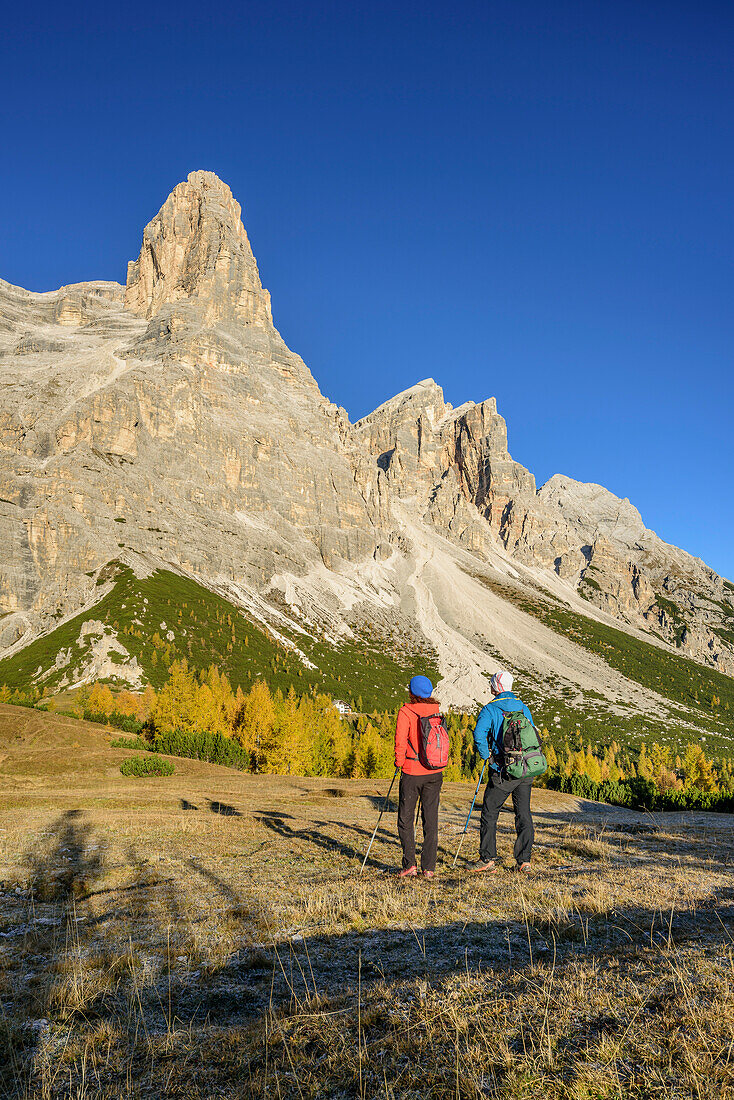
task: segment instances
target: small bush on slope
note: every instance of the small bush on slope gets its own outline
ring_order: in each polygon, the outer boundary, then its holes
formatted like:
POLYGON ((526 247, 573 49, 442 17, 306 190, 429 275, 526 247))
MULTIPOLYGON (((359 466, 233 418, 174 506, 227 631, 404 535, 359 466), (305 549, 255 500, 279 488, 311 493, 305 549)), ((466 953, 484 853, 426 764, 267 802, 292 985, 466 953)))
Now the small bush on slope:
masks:
POLYGON ((173 762, 152 756, 133 756, 124 761, 120 767, 121 773, 126 776, 144 777, 155 776, 170 776, 176 771, 173 762))

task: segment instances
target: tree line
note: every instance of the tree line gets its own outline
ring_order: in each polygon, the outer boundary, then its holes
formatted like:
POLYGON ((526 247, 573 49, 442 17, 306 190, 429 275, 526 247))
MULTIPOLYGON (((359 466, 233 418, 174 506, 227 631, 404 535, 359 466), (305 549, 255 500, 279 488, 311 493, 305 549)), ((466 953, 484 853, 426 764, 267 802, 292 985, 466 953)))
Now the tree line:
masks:
MULTIPOLYGON (((349 778, 390 778, 394 769, 393 747, 396 711, 342 714, 330 697, 313 689, 298 695, 292 684, 286 693, 259 678, 246 693, 213 666, 196 674, 184 660, 172 662, 167 679, 157 691, 149 685, 144 692, 114 691, 101 681, 81 689, 75 704, 78 716, 109 724, 137 736, 136 746, 171 755, 190 756, 251 772, 349 778)), ((660 809, 708 808, 734 810, 734 759, 707 757, 700 743, 690 742, 682 753, 675 753, 668 745, 642 743, 636 753, 614 741, 601 748, 584 741, 580 730, 571 738, 560 739, 544 729, 541 734, 550 769, 540 783, 582 797, 636 807, 660 809)), ((446 716, 451 743, 451 760, 444 774, 447 780, 477 781, 483 766, 473 747, 474 716, 451 710, 446 716)), ((34 705, 32 698, 0 687, 0 700, 34 705)))

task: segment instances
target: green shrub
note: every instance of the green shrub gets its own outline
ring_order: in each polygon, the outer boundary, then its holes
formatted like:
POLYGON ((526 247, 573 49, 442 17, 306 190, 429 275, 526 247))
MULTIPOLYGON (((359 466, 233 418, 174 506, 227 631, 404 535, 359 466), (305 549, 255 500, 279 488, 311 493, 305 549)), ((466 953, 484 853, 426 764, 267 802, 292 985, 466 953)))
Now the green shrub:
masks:
POLYGON ((192 758, 245 771, 251 770, 252 762, 249 754, 234 739, 217 734, 203 733, 189 733, 181 731, 158 733, 148 748, 157 753, 192 758))
POLYGON ((143 750, 148 753, 196 759, 244 771, 252 770, 252 762, 249 754, 233 739, 217 734, 198 732, 171 731, 157 734, 150 742, 141 737, 116 739, 111 742, 111 747, 143 750))
POLYGON ((705 792, 695 788, 676 790, 660 791, 652 780, 638 776, 625 780, 596 782, 586 775, 573 773, 569 776, 551 772, 547 779, 547 787, 583 798, 632 808, 638 810, 675 811, 684 810, 711 811, 723 813, 734 812, 734 795, 727 792, 705 792))
POLYGON ((573 773, 568 777, 567 788, 568 792, 578 797, 587 798, 593 800, 597 800, 599 791, 598 792, 599 784, 586 775, 573 773))
POLYGON ((152 746, 140 737, 135 737, 131 738, 117 738, 110 742, 110 747, 115 748, 135 749, 148 751, 152 751, 152 746))
POLYGON ((660 798, 660 794, 656 785, 652 780, 641 776, 634 776, 625 782, 631 794, 631 808, 639 810, 650 810, 659 808, 656 804, 660 798))
POLYGON ((597 797, 599 801, 605 802, 610 804, 624 806, 631 806, 632 802, 632 794, 628 784, 620 781, 605 780, 599 784, 597 797))
POLYGON ((154 776, 168 776, 173 774, 175 770, 173 763, 167 760, 149 756, 133 756, 124 761, 120 767, 122 775, 139 777, 154 776))
POLYGON ((110 725, 120 729, 126 733, 139 734, 147 724, 131 715, 125 715, 115 711, 109 714, 98 713, 85 708, 83 715, 85 720, 105 725, 110 725))

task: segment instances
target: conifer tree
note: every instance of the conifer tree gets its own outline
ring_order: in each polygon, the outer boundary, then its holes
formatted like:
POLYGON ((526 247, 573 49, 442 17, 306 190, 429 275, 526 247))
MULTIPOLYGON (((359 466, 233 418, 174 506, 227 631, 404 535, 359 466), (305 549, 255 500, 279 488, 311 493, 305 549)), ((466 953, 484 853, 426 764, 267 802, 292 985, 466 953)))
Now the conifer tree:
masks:
POLYGON ((274 699, 276 718, 273 737, 267 755, 267 770, 279 774, 308 775, 310 760, 310 747, 308 741, 308 732, 303 726, 294 687, 291 685, 285 699, 279 690, 274 699))
POLYGON ((156 693, 152 685, 147 684, 142 696, 141 714, 141 718, 147 718, 152 714, 156 701, 156 693))
POLYGON ((245 698, 241 713, 238 717, 236 735, 242 746, 251 756, 254 767, 260 771, 265 764, 268 753, 272 752, 271 742, 276 719, 271 693, 267 682, 258 678, 245 698))
POLYGON ((191 731, 196 728, 194 718, 197 684, 193 673, 189 670, 187 660, 172 662, 167 681, 157 694, 155 706, 151 715, 155 728, 162 731, 172 731, 176 730, 191 731))
POLYGON ((637 774, 641 777, 652 780, 654 772, 653 764, 648 755, 646 743, 642 741, 640 748, 637 766, 637 774))
POLYGON ((369 721, 365 730, 358 739, 355 747, 354 756, 353 774, 355 778, 370 778, 376 774, 380 760, 380 739, 378 729, 369 721))
POLYGON ((92 714, 101 715, 107 718, 115 711, 115 699, 108 685, 103 684, 100 682, 95 682, 91 688, 85 709, 92 714))
POLYGON ((716 790, 716 783, 711 762, 706 757, 702 747, 697 743, 689 743, 682 764, 685 788, 694 788, 708 792, 716 790))
POLYGON ((584 765, 585 773, 593 782, 598 783, 602 781, 601 768, 600 763, 594 754, 591 745, 587 745, 584 765))

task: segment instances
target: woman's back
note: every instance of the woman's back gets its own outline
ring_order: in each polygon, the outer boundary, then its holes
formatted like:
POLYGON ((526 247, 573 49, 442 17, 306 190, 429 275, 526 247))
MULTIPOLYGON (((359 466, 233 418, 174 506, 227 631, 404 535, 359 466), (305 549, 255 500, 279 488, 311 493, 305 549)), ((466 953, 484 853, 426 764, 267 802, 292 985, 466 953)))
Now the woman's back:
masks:
POLYGON ((417 759, 418 753, 419 719, 439 712, 439 704, 435 699, 412 701, 401 708, 397 717, 395 743, 395 764, 402 769, 404 773, 412 775, 424 775, 435 774, 434 770, 424 768, 417 759))

